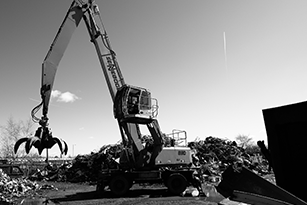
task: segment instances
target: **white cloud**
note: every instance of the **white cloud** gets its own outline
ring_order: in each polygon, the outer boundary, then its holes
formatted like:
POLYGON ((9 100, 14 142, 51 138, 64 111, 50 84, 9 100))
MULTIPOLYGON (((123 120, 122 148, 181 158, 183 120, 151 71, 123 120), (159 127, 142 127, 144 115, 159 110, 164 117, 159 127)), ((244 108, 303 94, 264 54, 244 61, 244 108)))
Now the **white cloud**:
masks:
POLYGON ((57 90, 52 90, 51 94, 51 98, 58 98, 61 94, 61 92, 57 90))
POLYGON ((70 92, 66 92, 62 93, 61 91, 57 90, 52 90, 51 94, 51 98, 56 100, 58 102, 63 102, 67 103, 69 102, 73 102, 77 100, 81 99, 81 98, 74 94, 70 92))

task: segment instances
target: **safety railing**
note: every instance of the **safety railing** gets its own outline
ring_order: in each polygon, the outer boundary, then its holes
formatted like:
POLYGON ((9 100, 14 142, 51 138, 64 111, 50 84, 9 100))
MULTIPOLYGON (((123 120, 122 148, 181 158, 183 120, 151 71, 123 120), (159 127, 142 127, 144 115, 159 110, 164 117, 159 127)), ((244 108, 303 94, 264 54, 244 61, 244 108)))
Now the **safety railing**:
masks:
POLYGON ((167 137, 169 137, 174 140, 174 146, 179 146, 186 147, 187 145, 187 132, 183 130, 173 129, 172 132, 173 133, 167 134, 167 137))

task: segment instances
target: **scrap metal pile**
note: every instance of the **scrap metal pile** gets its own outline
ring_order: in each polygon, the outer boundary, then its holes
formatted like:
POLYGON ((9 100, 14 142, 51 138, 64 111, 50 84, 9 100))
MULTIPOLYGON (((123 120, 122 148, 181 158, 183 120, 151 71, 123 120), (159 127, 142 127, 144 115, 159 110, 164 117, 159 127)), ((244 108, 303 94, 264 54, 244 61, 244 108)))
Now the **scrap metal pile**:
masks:
POLYGON ((32 180, 40 180, 57 181, 80 182, 96 182, 100 174, 102 169, 106 169, 115 168, 118 164, 113 160, 118 158, 123 147, 121 143, 113 145, 108 145, 104 146, 97 152, 92 152, 89 154, 76 156, 74 160, 70 163, 66 162, 59 166, 50 163, 43 168, 45 169, 39 170, 39 169, 33 174, 29 178, 32 180))
POLYGON ((123 146, 120 142, 119 144, 103 146, 98 152, 93 152, 87 155, 79 155, 74 159, 71 167, 65 172, 66 180, 72 182, 96 182, 98 179, 102 169, 109 169, 116 168, 117 164, 114 159, 118 159, 123 148, 123 146))
POLYGON ((264 158, 263 158, 259 148, 255 145, 248 148, 243 148, 237 145, 236 141, 231 141, 213 137, 208 137, 204 140, 195 141, 189 143, 189 148, 196 150, 196 158, 203 174, 209 182, 213 183, 218 182, 222 174, 228 166, 240 166, 242 165, 251 170, 260 176, 264 176, 270 174, 268 161, 264 158))
POLYGON ((7 174, 4 173, 2 169, 0 169, 0 204, 8 204, 13 202, 16 198, 27 195, 35 194, 35 192, 33 192, 39 188, 39 186, 37 183, 30 180, 21 178, 15 179, 10 178, 7 174))
MULTIPOLYGON (((205 179, 208 183, 218 183, 224 170, 229 166, 238 164, 243 165, 261 176, 264 176, 270 173, 268 170, 268 161, 262 157, 260 150, 255 144, 253 149, 246 149, 238 146, 235 142, 213 137, 208 137, 204 140, 200 140, 188 143, 188 146, 192 149, 196 151, 196 153, 194 157, 196 166, 199 166, 202 173, 205 179)), ((78 155, 72 162, 72 164, 63 164, 62 166, 58 167, 48 165, 43 171, 37 172, 35 176, 32 176, 32 179, 39 180, 39 179, 63 181, 76 182, 96 182, 102 169, 114 168, 117 166, 115 159, 119 158, 123 146, 120 142, 116 144, 103 146, 98 152, 93 152, 86 155, 78 155)))

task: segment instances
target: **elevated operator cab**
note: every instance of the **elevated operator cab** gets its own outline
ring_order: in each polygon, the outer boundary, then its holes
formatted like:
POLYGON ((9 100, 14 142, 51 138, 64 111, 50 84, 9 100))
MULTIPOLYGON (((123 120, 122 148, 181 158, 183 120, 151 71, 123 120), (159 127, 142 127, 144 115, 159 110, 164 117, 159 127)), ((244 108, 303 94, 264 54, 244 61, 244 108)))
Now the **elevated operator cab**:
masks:
POLYGON ((145 124, 149 122, 158 115, 158 109, 157 100, 152 98, 150 92, 144 88, 137 87, 135 86, 125 85, 117 91, 114 102, 114 115, 116 119, 120 119, 122 121, 128 121, 126 122, 145 124))

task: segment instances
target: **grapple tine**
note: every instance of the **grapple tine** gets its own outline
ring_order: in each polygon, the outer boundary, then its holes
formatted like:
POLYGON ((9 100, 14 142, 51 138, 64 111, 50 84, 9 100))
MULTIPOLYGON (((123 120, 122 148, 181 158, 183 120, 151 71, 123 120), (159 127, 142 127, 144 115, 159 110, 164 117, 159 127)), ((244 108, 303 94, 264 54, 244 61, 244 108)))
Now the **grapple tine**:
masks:
POLYGON ((64 146, 64 154, 67 155, 68 151, 68 147, 67 143, 63 140, 64 146))
POLYGON ((28 140, 30 138, 22 138, 20 139, 15 143, 14 148, 14 153, 16 154, 20 145, 28 140))
POLYGON ((35 144, 36 147, 40 147, 41 141, 41 139, 35 136, 34 137, 28 138, 28 139, 25 146, 26 151, 27 155, 30 151, 33 145, 35 144))
POLYGON ((61 152, 61 154, 63 154, 63 150, 61 140, 56 137, 54 137, 53 140, 56 144, 57 143, 61 152))

